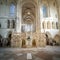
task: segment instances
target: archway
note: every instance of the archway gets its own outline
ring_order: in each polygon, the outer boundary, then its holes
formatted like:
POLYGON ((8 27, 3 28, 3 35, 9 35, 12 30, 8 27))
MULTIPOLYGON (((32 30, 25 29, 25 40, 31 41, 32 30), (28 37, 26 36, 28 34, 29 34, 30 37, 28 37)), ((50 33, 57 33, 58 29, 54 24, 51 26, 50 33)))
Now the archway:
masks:
POLYGON ((50 32, 46 32, 45 36, 46 34, 46 45, 50 45, 51 42, 52 44, 52 34, 51 36, 50 32))
POLYGON ((32 42, 32 47, 36 47, 36 40, 34 38, 32 42))
MULTIPOLYGON (((36 26, 36 5, 35 7, 34 2, 26 1, 28 2, 25 2, 22 6, 22 22, 21 20, 22 24, 23 28, 22 27, 22 32, 25 33, 26 33, 26 37, 31 36, 33 32, 37 31, 35 30, 36 26)), ((31 44, 29 44, 31 41, 32 40, 28 41, 29 39, 29 37, 27 41, 27 38, 25 42, 25 40, 22 40, 22 47, 26 47, 26 41, 29 46, 31 44)), ((35 48, 36 44, 35 39, 32 43, 35 48)))
POLYGON ((24 2, 24 4, 22 5, 22 21, 21 22, 22 22, 23 29, 22 29, 24 32, 32 32, 35 31, 35 27, 36 27, 36 6, 34 5, 34 2, 28 1, 27 2, 24 2), (24 30, 23 30, 24 29, 24 30))
POLYGON ((55 29, 56 27, 56 23, 54 22, 52 22, 52 29, 55 29))
POLYGON ((47 27, 47 25, 45 21, 43 21, 42 24, 43 29, 46 29, 47 27))
MULTIPOLYGON (((51 29, 51 22, 49 20, 47 23, 47 29, 51 29)), ((50 33, 49 32, 49 34, 50 34, 50 33)))
POLYGON ((11 44, 11 41, 12 31, 9 31, 7 37, 8 41, 7 39, 7 46, 9 46, 10 48, 11 44))
POLYGON ((49 38, 47 34, 45 34, 46 36, 46 45, 49 45, 49 38))
POLYGON ((57 33, 54 37, 54 41, 56 44, 54 45, 58 45, 56 46, 60 45, 60 35, 58 34, 57 33))
POLYGON ((23 38, 22 41, 22 48, 26 48, 26 42, 23 38))

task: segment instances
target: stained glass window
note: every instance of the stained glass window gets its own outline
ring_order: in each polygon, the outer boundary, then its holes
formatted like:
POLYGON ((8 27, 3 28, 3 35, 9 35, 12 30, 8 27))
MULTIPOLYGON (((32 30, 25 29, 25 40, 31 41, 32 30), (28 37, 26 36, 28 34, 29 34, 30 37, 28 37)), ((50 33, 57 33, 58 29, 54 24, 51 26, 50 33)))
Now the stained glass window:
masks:
POLYGON ((42 9, 43 13, 43 17, 48 17, 48 14, 47 7, 44 5, 42 9))
POLYGON ((12 4, 10 6, 10 15, 13 16, 14 16, 15 12, 15 6, 16 5, 12 4))

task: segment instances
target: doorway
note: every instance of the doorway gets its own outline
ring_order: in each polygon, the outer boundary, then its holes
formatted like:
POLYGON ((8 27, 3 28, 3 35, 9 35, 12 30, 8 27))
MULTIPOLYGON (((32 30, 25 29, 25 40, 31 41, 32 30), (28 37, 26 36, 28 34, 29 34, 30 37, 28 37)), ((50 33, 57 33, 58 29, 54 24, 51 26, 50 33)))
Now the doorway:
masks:
POLYGON ((22 41, 22 48, 26 48, 26 42, 23 38, 22 41))
POLYGON ((8 39, 7 46, 11 47, 11 40, 12 32, 10 30, 8 33, 8 39))
POLYGON ((32 42, 32 47, 36 47, 36 43, 35 38, 32 42))

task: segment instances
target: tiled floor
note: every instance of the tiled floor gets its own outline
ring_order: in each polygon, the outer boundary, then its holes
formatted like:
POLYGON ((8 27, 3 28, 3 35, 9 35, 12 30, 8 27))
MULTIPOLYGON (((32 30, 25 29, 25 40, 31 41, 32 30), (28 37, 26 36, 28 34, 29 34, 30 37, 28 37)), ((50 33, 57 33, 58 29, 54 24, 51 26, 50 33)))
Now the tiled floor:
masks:
POLYGON ((49 47, 41 48, 29 48, 25 49, 19 48, 0 48, 0 60, 60 60, 60 49, 59 51, 60 47, 55 47, 47 46, 49 47))

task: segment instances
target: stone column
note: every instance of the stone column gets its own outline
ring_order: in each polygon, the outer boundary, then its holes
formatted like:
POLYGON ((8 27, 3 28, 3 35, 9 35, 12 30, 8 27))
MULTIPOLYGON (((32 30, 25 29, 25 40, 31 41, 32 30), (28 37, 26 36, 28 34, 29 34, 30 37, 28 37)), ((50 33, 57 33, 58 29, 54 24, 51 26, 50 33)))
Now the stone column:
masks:
POLYGON ((37 7, 36 10, 37 8, 36 13, 36 32, 39 33, 40 31, 40 22, 39 15, 40 17, 39 13, 39 9, 37 5, 37 7))
POLYGON ((18 0, 17 7, 17 16, 16 27, 16 32, 21 32, 21 7, 20 0, 18 0))
POLYGON ((20 1, 22 0, 18 0, 17 5, 17 14, 16 25, 16 29, 15 33, 12 34, 11 45, 13 47, 21 47, 21 33, 20 35, 21 31, 21 15, 22 17, 21 12, 21 5, 20 1))
POLYGON ((40 5, 38 0, 37 2, 36 13, 36 33, 37 37, 36 40, 37 38, 36 45, 39 46, 39 37, 40 31, 40 29, 41 31, 40 26, 41 28, 40 23, 41 25, 40 20, 40 5))

